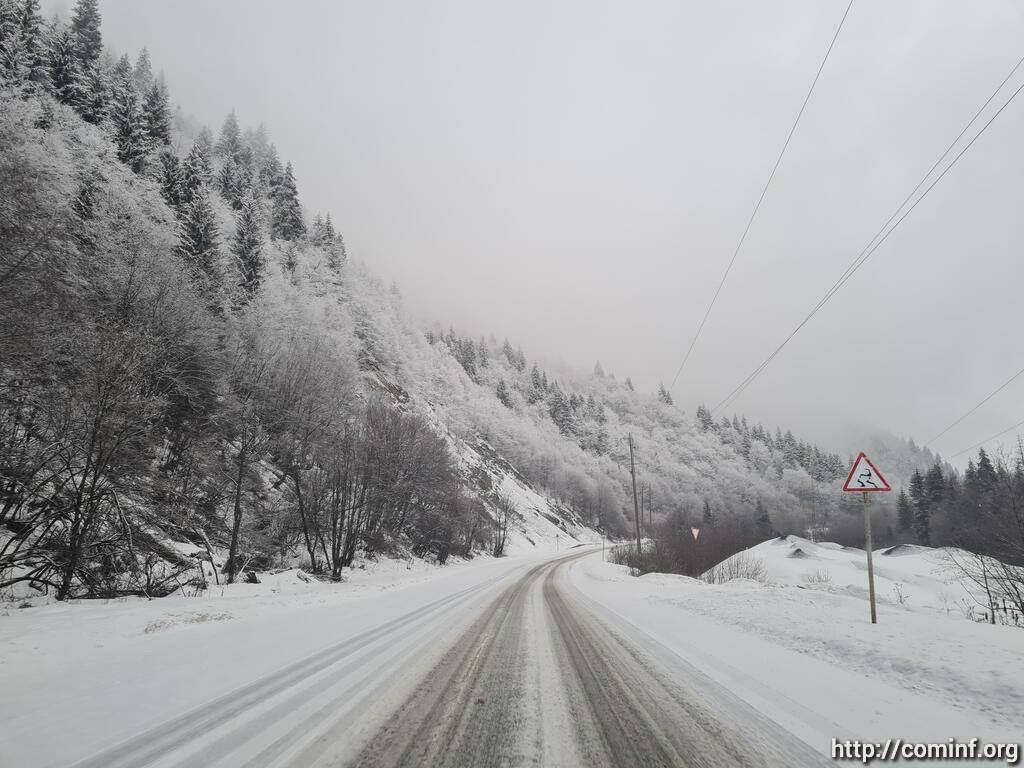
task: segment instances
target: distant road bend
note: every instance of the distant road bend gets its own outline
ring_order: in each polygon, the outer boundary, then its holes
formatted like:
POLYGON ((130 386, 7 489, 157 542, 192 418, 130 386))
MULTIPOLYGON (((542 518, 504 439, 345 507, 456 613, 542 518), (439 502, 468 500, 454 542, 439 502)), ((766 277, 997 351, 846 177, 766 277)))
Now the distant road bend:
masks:
POLYGON ((415 609, 376 628, 350 638, 78 764, 75 768, 222 766, 267 767, 362 766, 366 768, 406 766, 821 766, 829 761, 632 626, 590 601, 569 583, 568 571, 579 558, 595 554, 591 551, 570 554, 470 588, 415 609))

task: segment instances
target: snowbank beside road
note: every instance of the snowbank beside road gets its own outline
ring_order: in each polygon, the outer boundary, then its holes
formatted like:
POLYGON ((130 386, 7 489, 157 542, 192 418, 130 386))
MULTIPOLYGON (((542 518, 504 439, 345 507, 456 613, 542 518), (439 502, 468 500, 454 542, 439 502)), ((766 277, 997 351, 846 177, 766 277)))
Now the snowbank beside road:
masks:
POLYGON ((655 639, 682 663, 694 666, 817 748, 824 749, 832 737, 871 740, 891 737, 938 741, 953 737, 1019 741, 1024 733, 1024 629, 979 624, 927 604, 923 596, 954 587, 937 574, 933 583, 928 581, 933 565, 924 552, 893 559, 889 577, 897 577, 920 602, 879 601, 879 625, 870 625, 865 592, 850 576, 858 572, 853 553, 831 545, 819 545, 822 560, 789 556, 793 549, 815 544, 801 540, 762 543, 769 578, 779 580, 774 584, 739 581, 714 586, 686 577, 655 574, 634 578, 625 567, 602 562, 599 556, 586 559, 571 569, 573 584, 613 621, 623 621, 655 639), (812 588, 803 574, 813 574, 827 560, 833 582, 812 588))

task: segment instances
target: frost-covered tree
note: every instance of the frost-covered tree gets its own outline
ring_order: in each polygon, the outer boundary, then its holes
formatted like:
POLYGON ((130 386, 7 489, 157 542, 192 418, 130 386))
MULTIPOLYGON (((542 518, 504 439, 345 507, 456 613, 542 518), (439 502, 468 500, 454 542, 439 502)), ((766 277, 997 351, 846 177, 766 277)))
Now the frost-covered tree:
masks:
MULTIPOLYGON (((155 82, 153 82, 147 90, 143 107, 145 132, 152 146, 170 145, 171 137, 170 110, 165 82, 160 78, 155 82)), ((138 79, 136 74, 136 84, 138 79)))
POLYGON ((271 143, 268 148, 259 165, 257 171, 259 183, 262 189, 266 190, 266 193, 272 196, 283 175, 283 168, 275 145, 271 143))
POLYGON ((100 66, 100 58, 103 51, 101 28, 101 17, 98 5, 98 0, 77 0, 72 16, 71 29, 75 39, 75 49, 81 71, 86 71, 91 67, 100 66))
POLYGON ((195 141, 181 166, 182 182, 182 196, 183 202, 189 202, 195 192, 201 188, 209 185, 212 181, 212 169, 209 154, 209 145, 200 138, 195 141))
POLYGON ((15 88, 21 88, 29 85, 31 70, 31 59, 22 24, 24 9, 16 0, 0 0, 0 85, 15 88))
POLYGON ((242 148, 241 133, 235 110, 233 108, 226 118, 222 126, 221 131, 216 144, 216 154, 221 157, 238 158, 242 148))
POLYGON ((527 362, 526 363, 526 358, 521 346, 516 348, 515 359, 515 367, 521 372, 525 371, 527 362))
POLYGON ((499 401, 507 408, 513 408, 513 403, 511 395, 507 385, 504 379, 499 379, 496 388, 496 395, 499 401))
POLYGON ((291 241, 301 237, 306 231, 298 198, 297 188, 291 163, 288 163, 280 180, 272 194, 272 232, 275 239, 291 241))
POLYGON ((75 51, 75 39, 70 29, 66 27, 58 27, 51 35, 47 62, 50 93, 61 103, 74 107, 82 101, 82 82, 78 67, 78 61, 75 51))
POLYGON ((696 417, 699 428, 704 432, 707 432, 713 428, 714 422, 710 412, 705 405, 701 404, 697 407, 696 417))
POLYGON ((658 397, 659 401, 668 405, 673 405, 673 400, 670 394, 663 384, 659 384, 658 397))
POLYGON ((226 201, 236 210, 240 210, 251 189, 250 179, 247 170, 246 165, 234 156, 229 155, 225 158, 217 177, 217 186, 226 201))
POLYGON ((635 391, 634 386, 629 375, 625 379, 624 384, 629 391, 635 391))
POLYGON ((913 527, 919 541, 926 545, 930 543, 931 505, 925 485, 924 477, 919 470, 915 470, 911 478, 909 489, 910 495, 914 508, 914 522, 913 527))
POLYGON ((559 387, 555 386, 551 394, 548 399, 548 411, 552 420, 563 434, 568 435, 575 435, 577 427, 574 416, 569 401, 559 387))
POLYGON ((532 404, 542 400, 545 396, 546 387, 542 379, 541 371, 535 363, 531 368, 530 377, 530 386, 526 393, 527 401, 532 404))
POLYGON ((166 202, 174 208, 181 206, 186 200, 181 163, 175 153, 168 148, 164 148, 157 156, 157 180, 162 194, 166 202))
MULTIPOLYGON (((146 122, 142 103, 136 88, 130 64, 126 67, 119 65, 112 93, 110 108, 110 118, 114 141, 119 159, 137 173, 141 171, 152 146, 146 131, 146 122)), ((122 61, 127 62, 127 56, 122 61)))
POLYGON ((193 193, 190 201, 182 209, 180 216, 178 251, 194 275, 208 286, 217 286, 220 282, 219 249, 220 236, 207 189, 202 186, 193 193))
POLYGON ((95 125, 102 125, 111 112, 111 101, 112 85, 105 69, 101 65, 93 64, 85 68, 80 75, 80 95, 78 101, 74 106, 85 121, 95 125))
POLYGON ((240 210, 236 215, 236 231, 231 244, 231 250, 236 259, 240 276, 240 286, 247 297, 255 294, 262 284, 265 265, 263 254, 262 215, 259 201, 251 195, 244 200, 240 210))
POLYGON ((47 85, 48 44, 46 32, 43 26, 39 9, 39 0, 1 0, 0 5, 0 82, 12 87, 33 89, 47 85))
POLYGON ((141 94, 148 94, 154 83, 154 78, 150 59, 147 48, 143 47, 140 51, 135 64, 133 72, 133 76, 137 90, 141 94))

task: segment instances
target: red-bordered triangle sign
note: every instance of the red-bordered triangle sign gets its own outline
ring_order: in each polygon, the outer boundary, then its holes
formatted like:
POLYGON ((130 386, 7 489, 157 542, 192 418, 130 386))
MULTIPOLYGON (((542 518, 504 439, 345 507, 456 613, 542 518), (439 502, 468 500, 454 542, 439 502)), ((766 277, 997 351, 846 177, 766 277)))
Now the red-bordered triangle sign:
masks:
POLYGON ((843 487, 843 491, 850 492, 888 492, 893 489, 863 451, 857 457, 843 487))

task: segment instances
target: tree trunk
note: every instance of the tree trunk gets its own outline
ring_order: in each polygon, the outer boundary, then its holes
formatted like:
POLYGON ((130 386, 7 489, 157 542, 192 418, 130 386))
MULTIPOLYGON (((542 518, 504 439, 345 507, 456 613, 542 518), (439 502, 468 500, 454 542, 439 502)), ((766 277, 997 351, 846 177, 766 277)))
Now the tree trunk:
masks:
POLYGON ((246 453, 244 449, 240 451, 237 461, 238 470, 236 478, 236 487, 234 497, 234 514, 231 540, 227 565, 228 576, 227 581, 228 585, 234 583, 239 536, 242 519, 242 513, 241 500, 246 459, 246 453))
POLYGON ((306 548, 310 558, 311 573, 320 573, 315 552, 315 544, 310 534, 304 501, 302 494, 300 477, 298 469, 294 466, 289 469, 289 474, 293 481, 295 488, 296 497, 303 533, 306 548))

